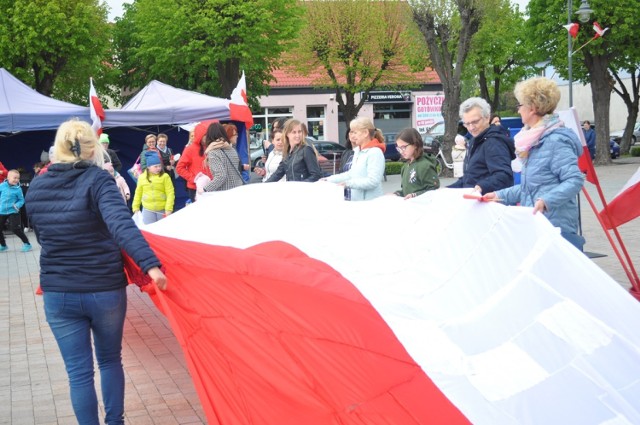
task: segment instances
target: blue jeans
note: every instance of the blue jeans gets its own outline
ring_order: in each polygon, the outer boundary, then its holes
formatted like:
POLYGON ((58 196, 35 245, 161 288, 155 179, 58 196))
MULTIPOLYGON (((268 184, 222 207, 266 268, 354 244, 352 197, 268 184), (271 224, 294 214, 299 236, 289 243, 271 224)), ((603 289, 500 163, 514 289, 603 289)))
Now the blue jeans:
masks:
POLYGON ((143 208, 142 211, 142 216, 143 222, 145 225, 154 223, 161 220, 164 216, 165 212, 163 211, 153 211, 143 208))
POLYGON ((44 292, 44 303, 46 318, 57 342, 63 358, 69 379, 71 400, 75 415, 80 425, 99 425, 98 412, 98 404, 94 382, 92 332, 97 362, 100 371, 103 400, 106 413, 105 424, 124 424, 124 374, 121 356, 123 330, 127 304, 126 288, 116 290, 87 293, 53 292, 44 292))

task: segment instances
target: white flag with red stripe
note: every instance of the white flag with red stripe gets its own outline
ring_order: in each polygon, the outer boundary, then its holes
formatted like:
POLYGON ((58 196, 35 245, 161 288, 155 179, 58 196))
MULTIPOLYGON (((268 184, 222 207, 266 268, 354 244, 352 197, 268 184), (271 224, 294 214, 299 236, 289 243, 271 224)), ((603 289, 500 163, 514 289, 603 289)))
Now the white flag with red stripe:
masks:
POLYGON ((94 87, 92 78, 90 78, 90 91, 89 100, 90 114, 92 121, 92 127, 98 136, 102 133, 102 122, 105 118, 105 113, 101 103, 98 97, 94 87))
POLYGON ((579 30, 579 24, 575 23, 569 23, 571 24, 563 25, 563 27, 568 31, 572 38, 576 38, 579 30))
POLYGON ((247 124, 247 129, 253 125, 253 120, 251 111, 248 105, 247 89, 246 84, 246 79, 244 71, 243 71, 236 87, 232 92, 229 106, 231 119, 244 122, 247 124))
POLYGON ((624 289, 564 239, 542 214, 533 215, 530 209, 462 200, 463 190, 442 189, 407 201, 390 195, 366 202, 342 202, 342 188, 328 183, 288 183, 247 186, 216 193, 144 229, 145 236, 167 269, 168 291, 151 295, 166 315, 183 348, 209 424, 321 425, 330 424, 535 424, 640 423, 640 305, 624 289), (246 226, 241 223, 255 222, 254 205, 269 205, 270 216, 282 218, 268 225, 246 226))
POLYGON ((578 159, 578 165, 580 169, 585 175, 585 179, 589 182, 595 185, 599 185, 599 183, 590 153, 578 118, 577 111, 573 107, 569 109, 557 112, 560 118, 564 123, 566 127, 574 131, 581 142, 583 149, 582 155, 578 159))

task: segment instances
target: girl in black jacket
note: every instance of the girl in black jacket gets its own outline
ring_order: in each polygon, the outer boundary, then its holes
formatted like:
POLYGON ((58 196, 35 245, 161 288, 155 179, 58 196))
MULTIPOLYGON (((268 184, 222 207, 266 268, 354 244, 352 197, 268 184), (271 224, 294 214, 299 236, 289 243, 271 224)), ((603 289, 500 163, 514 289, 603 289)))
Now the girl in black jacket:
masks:
POLYGON ((320 168, 315 150, 306 142, 307 131, 305 126, 299 120, 291 119, 286 122, 283 130, 284 138, 284 158, 277 169, 266 182, 276 182, 286 175, 287 181, 293 181, 314 182, 318 180, 322 177, 322 172, 320 168))

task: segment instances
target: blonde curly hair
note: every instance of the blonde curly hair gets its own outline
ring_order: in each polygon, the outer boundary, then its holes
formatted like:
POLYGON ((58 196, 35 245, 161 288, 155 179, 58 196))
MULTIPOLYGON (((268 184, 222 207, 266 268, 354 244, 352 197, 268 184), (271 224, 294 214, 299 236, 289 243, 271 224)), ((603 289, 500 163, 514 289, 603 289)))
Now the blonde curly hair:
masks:
POLYGON ((553 113, 561 97, 559 88, 555 82, 545 77, 535 77, 530 79, 517 83, 514 90, 514 95, 520 104, 530 106, 538 115, 542 116, 553 113))

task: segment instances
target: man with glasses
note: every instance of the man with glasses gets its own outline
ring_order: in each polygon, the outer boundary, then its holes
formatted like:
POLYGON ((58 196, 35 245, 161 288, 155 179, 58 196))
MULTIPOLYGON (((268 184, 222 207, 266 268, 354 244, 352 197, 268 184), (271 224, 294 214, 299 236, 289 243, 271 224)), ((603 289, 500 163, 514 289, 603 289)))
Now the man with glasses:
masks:
POLYGON ((490 105, 482 98, 474 97, 466 100, 460 106, 460 116, 464 125, 472 136, 463 165, 463 176, 447 187, 454 188, 472 188, 482 194, 509 187, 514 184, 511 162, 515 157, 514 141, 498 126, 490 125, 491 111, 490 105))

